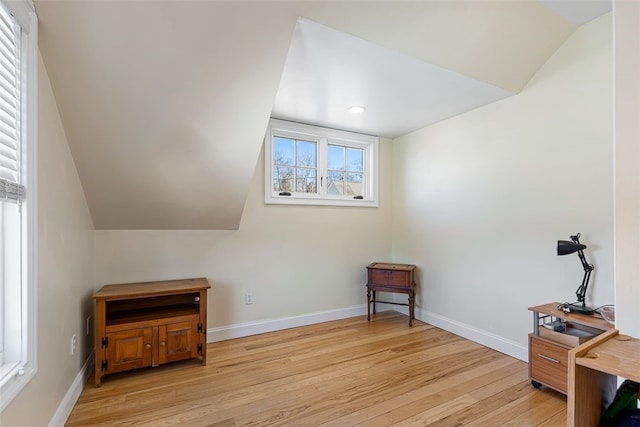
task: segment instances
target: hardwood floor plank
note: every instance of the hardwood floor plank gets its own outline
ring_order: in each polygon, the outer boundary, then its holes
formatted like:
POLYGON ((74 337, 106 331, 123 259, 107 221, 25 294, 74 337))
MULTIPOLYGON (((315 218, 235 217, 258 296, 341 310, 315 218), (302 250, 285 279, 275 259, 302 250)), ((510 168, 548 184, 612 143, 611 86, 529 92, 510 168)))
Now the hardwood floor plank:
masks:
POLYGON ((398 395, 391 399, 387 399, 374 405, 369 405, 364 409, 337 420, 345 425, 355 425, 364 420, 373 420, 399 407, 408 406, 415 408, 429 408, 450 400, 502 375, 502 370, 505 365, 505 359, 510 359, 508 363, 518 362, 513 359, 504 356, 490 363, 484 363, 471 369, 458 371, 453 374, 429 383, 423 387, 417 389, 413 388, 409 391, 398 395))
POLYGON ((478 402, 473 397, 467 394, 463 394, 463 395, 436 406, 411 417, 399 423, 392 424, 392 426, 400 427, 422 425, 429 425, 450 415, 478 402))
POLYGON ((549 400, 549 396, 544 392, 536 393, 541 390, 532 389, 530 385, 525 383, 520 389, 521 392, 519 397, 481 417, 475 419, 471 422, 463 425, 473 426, 504 425, 515 419, 520 415, 527 412, 549 400))
MULTIPOLYGON (((535 391, 541 391, 533 389, 529 383, 526 372, 518 373, 512 380, 517 381, 515 384, 503 389, 499 392, 486 397, 482 399, 478 395, 478 403, 455 414, 451 418, 461 425, 468 425, 483 417, 490 415, 502 410, 505 406, 518 399, 535 391)), ((475 394, 475 391, 471 391, 472 395, 475 394)), ((505 385, 511 383, 508 380, 505 385)))
MULTIPOLYGON (((505 426, 511 426, 516 427, 526 425, 536 425, 541 424, 552 417, 556 414, 565 411, 564 415, 566 420, 566 401, 563 399, 556 399, 552 400, 547 400, 503 424, 505 426)), ((562 423, 566 426, 566 421, 562 423)))
POLYGON ((207 366, 201 366, 194 360, 104 377, 101 388, 95 388, 91 382, 84 389, 67 422, 67 426, 159 426, 163 425, 200 426, 346 426, 465 425, 555 425, 566 423, 566 403, 562 394, 531 388, 527 376, 527 364, 419 321, 409 329, 406 316, 395 312, 382 312, 368 322, 364 316, 209 344, 207 366))
POLYGON ((539 426, 550 427, 565 427, 567 424, 567 418, 566 405, 564 405, 563 410, 557 413, 543 422, 537 425, 539 426))

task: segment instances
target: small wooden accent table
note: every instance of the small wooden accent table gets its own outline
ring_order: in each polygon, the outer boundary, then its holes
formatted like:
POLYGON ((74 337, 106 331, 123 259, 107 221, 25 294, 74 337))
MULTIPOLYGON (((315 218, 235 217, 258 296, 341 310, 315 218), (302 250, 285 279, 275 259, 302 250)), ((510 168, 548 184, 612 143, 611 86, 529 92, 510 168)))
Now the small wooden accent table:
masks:
POLYGON ((603 403, 608 404, 615 394, 616 386, 616 375, 640 383, 640 339, 620 335, 618 330, 612 329, 596 337, 569 351, 569 380, 567 405, 567 426, 586 427, 599 425, 603 403))
POLYGON ((375 262, 367 266, 368 271, 367 296, 367 303, 368 321, 371 317, 371 304, 373 304, 373 314, 376 314, 376 291, 396 293, 403 293, 408 295, 408 303, 403 303, 383 301, 377 301, 389 304, 409 306, 409 326, 412 326, 412 322, 414 318, 415 294, 415 285, 414 277, 415 265, 385 263, 375 262))
POLYGON ((211 286, 206 278, 137 283, 106 285, 93 295, 96 304, 95 343, 95 385, 99 386, 104 375, 186 359, 200 357, 204 366, 206 362, 206 336, 207 290, 211 286))

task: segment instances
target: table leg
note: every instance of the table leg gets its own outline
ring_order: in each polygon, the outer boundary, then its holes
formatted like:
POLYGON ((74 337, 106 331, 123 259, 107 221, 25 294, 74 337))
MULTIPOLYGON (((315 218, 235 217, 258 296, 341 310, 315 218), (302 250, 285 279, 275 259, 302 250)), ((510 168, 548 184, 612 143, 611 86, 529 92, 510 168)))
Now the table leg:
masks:
POLYGON ((367 289, 367 318, 369 322, 370 320, 370 313, 371 295, 371 291, 368 287, 367 289))
POLYGON ((375 316, 376 312, 376 290, 372 291, 373 298, 372 302, 373 308, 373 313, 375 316))
POLYGON ((414 312, 415 296, 415 292, 410 292, 409 295, 409 324, 410 328, 412 326, 412 322, 414 318, 414 312))

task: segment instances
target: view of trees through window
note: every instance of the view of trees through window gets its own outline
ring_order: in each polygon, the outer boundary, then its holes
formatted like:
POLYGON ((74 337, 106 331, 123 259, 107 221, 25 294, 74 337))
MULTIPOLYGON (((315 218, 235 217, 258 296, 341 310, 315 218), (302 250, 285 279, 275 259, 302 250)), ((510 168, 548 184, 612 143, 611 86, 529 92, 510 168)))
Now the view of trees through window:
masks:
MULTIPOLYGON (((313 193, 318 193, 318 149, 316 142, 279 137, 274 137, 273 176, 273 189, 278 192, 313 193)), ((327 194, 334 195, 362 195, 364 155, 364 149, 329 144, 327 151, 327 194)))
POLYGON ((317 144, 314 142, 284 138, 280 137, 274 137, 273 179, 274 191, 283 192, 312 193, 316 193, 318 188, 317 179, 317 144))

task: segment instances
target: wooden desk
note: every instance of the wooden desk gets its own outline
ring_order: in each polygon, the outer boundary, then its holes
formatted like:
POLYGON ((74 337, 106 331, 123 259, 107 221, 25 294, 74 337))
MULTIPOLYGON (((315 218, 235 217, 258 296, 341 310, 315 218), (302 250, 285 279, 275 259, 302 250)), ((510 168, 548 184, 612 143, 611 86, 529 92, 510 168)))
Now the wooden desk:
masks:
POLYGON ((414 277, 415 265, 384 263, 374 262, 368 266, 367 300, 368 320, 370 320, 371 313, 370 308, 373 303, 373 314, 376 313, 376 291, 396 293, 403 293, 408 295, 408 303, 403 303, 384 301, 377 301, 389 304, 409 306, 409 326, 412 326, 412 322, 414 318, 415 294, 415 282, 414 277))
POLYGON ((567 406, 567 425, 581 427, 598 426, 603 409, 611 402, 616 390, 616 375, 640 383, 640 340, 619 334, 618 330, 612 329, 569 351, 569 381, 567 406))

